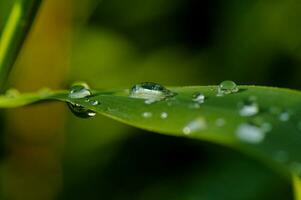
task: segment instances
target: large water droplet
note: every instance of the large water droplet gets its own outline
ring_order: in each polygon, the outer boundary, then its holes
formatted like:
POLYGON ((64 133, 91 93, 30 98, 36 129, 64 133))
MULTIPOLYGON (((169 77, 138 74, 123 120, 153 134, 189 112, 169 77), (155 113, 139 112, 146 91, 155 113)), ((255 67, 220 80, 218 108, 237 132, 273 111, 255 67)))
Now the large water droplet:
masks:
POLYGON ((175 95, 176 94, 167 89, 163 86, 157 83, 148 82, 144 82, 144 83, 137 84, 132 87, 130 91, 130 97, 134 98, 145 99, 145 103, 148 104, 149 104, 166 99, 175 95))
POLYGON ((228 80, 221 82, 218 87, 217 92, 217 96, 222 96, 228 94, 235 93, 239 91, 239 89, 235 82, 228 80))
POLYGON ((183 129, 184 130, 182 130, 185 135, 190 135, 192 133, 199 131, 205 130, 207 127, 207 123, 205 119, 200 117, 188 123, 183 129))
POLYGON ((69 97, 73 99, 78 99, 87 97, 91 95, 92 94, 89 87, 86 83, 82 83, 81 82, 73 84, 70 90, 69 97))
POLYGON ((236 132, 237 137, 241 140, 245 142, 251 143, 253 144, 257 144, 263 141, 265 137, 265 133, 266 133, 262 128, 251 124, 246 123, 242 123, 238 128, 236 132))
MULTIPOLYGON (((69 98, 74 99, 78 99, 85 98, 91 95, 92 94, 87 84, 83 83, 77 83, 72 86, 69 94, 69 98)), ((68 102, 68 106, 72 112, 74 114, 79 117, 83 118, 87 118, 95 116, 96 114, 94 111, 87 109, 82 106, 81 105, 68 102)))
POLYGON ((206 97, 205 96, 203 93, 198 92, 194 94, 193 95, 193 99, 191 99, 195 102, 199 103, 200 104, 204 103, 206 97))

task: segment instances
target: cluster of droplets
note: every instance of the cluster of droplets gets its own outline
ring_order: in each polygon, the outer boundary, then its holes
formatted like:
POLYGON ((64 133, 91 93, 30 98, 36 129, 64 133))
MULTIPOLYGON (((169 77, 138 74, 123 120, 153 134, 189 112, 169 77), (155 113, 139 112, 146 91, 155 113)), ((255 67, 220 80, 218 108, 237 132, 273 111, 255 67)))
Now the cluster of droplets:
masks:
MULTIPOLYGON (((134 85, 130 90, 129 95, 132 98, 143 99, 146 104, 152 104, 161 101, 167 101, 167 106, 172 106, 173 102, 169 100, 173 97, 177 95, 177 94, 169 90, 163 86, 157 83, 147 82, 134 85)), ((189 122, 183 127, 182 131, 185 135, 189 135, 192 133, 204 130, 206 129, 208 125, 206 119, 202 117, 198 117, 189 122)), ((217 92, 217 96, 222 96, 237 92, 238 92, 238 88, 236 84, 232 81, 223 81, 218 87, 217 92)), ((201 107, 201 104, 204 104, 207 98, 204 93, 200 92, 195 92, 191 98, 191 102, 188 106, 188 108, 197 109, 201 107)), ((226 124, 226 120, 223 118, 218 118, 215 122, 216 127, 221 127, 226 124)), ((144 118, 151 118, 155 115, 151 112, 144 112, 140 115, 144 118)), ((167 112, 163 112, 159 115, 161 119, 165 119, 169 116, 167 112)))
MULTIPOLYGON (((259 115, 262 110, 260 107, 256 96, 250 96, 244 101, 238 103, 238 115, 245 118, 249 121, 241 123, 237 126, 234 134, 240 141, 252 144, 258 144, 264 141, 267 135, 273 128, 271 123, 265 121, 259 115)), ((129 97, 139 99, 143 99, 145 104, 151 104, 162 101, 166 101, 168 106, 174 105, 176 101, 169 101, 178 94, 157 83, 145 82, 133 86, 130 90, 129 97)), ((194 133, 206 130, 208 127, 208 122, 203 116, 197 116, 197 117, 187 122, 182 129, 182 134, 188 136, 194 133)), ((99 101, 88 99, 92 94, 89 88, 86 84, 79 84, 72 86, 69 96, 72 99, 78 99, 85 98, 85 101, 94 106, 98 105, 99 101)), ((223 81, 218 86, 216 92, 216 96, 220 97, 236 93, 240 90, 234 81, 223 81)), ((292 112, 276 107, 270 107, 267 112, 277 117, 279 121, 286 122, 291 119, 292 112)), ((80 117, 91 117, 95 115, 94 111, 85 108, 78 104, 68 103, 68 105, 74 114, 80 117)), ((191 103, 189 104, 189 108, 199 108, 208 100, 205 94, 201 92, 197 92, 191 95, 191 103)), ((141 113, 141 116, 147 120, 151 119, 154 117, 158 117, 163 120, 169 118, 169 113, 164 111, 157 113, 146 111, 141 113)), ((285 151, 280 150, 275 152, 274 157, 275 160, 282 163, 288 163, 289 159, 289 154, 285 151)), ((214 120, 215 127, 224 127, 227 123, 225 118, 220 117, 214 120)), ((290 163, 291 169, 301 174, 301 164, 297 163, 290 163)), ((301 120, 297 126, 301 132, 301 120)))
MULTIPOLYGON (((239 115, 243 117, 252 117, 252 121, 241 123, 236 129, 235 134, 239 140, 250 143, 257 144, 261 142, 265 139, 267 133, 272 130, 272 126, 270 123, 258 120, 261 117, 255 117, 260 113, 260 108, 256 96, 251 96, 243 102, 238 102, 238 107, 239 115)), ((177 94, 157 83, 145 82, 133 86, 130 90, 129 95, 132 98, 143 99, 146 104, 152 104, 161 101, 167 101, 167 105, 172 105, 170 99, 177 95, 177 94)), ((69 96, 72 99, 77 99, 86 98, 85 102, 89 102, 91 105, 95 106, 99 104, 99 102, 95 100, 90 100, 88 97, 92 95, 92 94, 89 88, 86 84, 77 84, 72 86, 69 96)), ((182 131, 185 135, 189 135, 192 133, 204 130, 208 127, 206 119, 202 117, 196 117, 195 119, 190 121, 183 127, 182 131)), ((217 88, 217 96, 223 96, 235 93, 239 91, 239 89, 235 82, 231 81, 222 81, 217 88)), ((95 115, 94 111, 85 108, 79 104, 69 103, 68 104, 73 113, 80 117, 90 117, 95 115)), ((189 108, 200 108, 201 104, 204 104, 207 98, 203 92, 195 92, 191 98, 192 102, 189 106, 189 108)), ((279 120, 285 122, 289 120, 291 116, 290 112, 282 110, 276 107, 270 107, 270 114, 277 114, 279 120)), ((214 121, 216 127, 222 127, 226 124, 226 120, 220 117, 214 121)), ((147 111, 141 114, 142 117, 147 119, 158 115, 147 111)), ((169 115, 167 112, 160 112, 158 116, 162 119, 167 119, 169 115)), ((301 131, 301 122, 299 122, 298 127, 301 131)))
MULTIPOLYGON (((86 83, 80 83, 82 82, 73 84, 70 90, 68 97, 71 99, 84 99, 85 102, 90 103, 90 105, 95 106, 99 104, 100 103, 96 100, 92 100, 89 98, 92 94, 92 93, 89 87, 86 83)), ((83 118, 87 118, 94 117, 96 114, 97 113, 93 111, 84 107, 79 104, 70 102, 67 103, 67 104, 70 109, 72 113, 79 117, 83 118)))

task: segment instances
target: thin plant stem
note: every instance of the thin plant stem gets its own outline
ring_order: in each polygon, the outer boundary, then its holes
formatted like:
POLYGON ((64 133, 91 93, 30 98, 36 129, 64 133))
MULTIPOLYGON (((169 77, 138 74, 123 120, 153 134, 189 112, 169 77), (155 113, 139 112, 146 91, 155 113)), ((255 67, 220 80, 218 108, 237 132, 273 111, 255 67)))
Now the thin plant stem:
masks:
POLYGON ((1 34, 0 41, 0 92, 5 88, 5 83, 7 79, 8 75, 12 68, 24 42, 30 28, 33 23, 35 17, 42 0, 15 0, 10 13, 1 34))

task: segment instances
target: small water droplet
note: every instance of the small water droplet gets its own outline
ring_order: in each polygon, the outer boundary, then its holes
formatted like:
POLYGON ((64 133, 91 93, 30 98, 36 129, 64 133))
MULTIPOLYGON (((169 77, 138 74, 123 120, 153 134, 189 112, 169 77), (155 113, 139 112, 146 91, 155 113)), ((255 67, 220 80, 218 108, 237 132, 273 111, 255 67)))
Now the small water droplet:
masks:
MULTIPOLYGON (((90 90, 88 85, 84 83, 76 83, 78 84, 73 84, 73 86, 72 86, 69 94, 69 98, 74 99, 79 99, 88 97, 92 94, 90 90)), ((72 113, 79 117, 84 118, 94 117, 96 114, 94 111, 87 109, 80 105, 75 103, 76 104, 69 102, 67 104, 70 109, 72 113)), ((86 98, 85 101, 87 100, 86 98)))
POLYGON ((216 126, 221 127, 225 125, 226 123, 225 119, 221 118, 218 118, 218 120, 217 118, 215 122, 216 126))
POLYGON ((207 127, 207 123, 205 119, 200 117, 188 123, 183 129, 184 130, 182 130, 185 135, 190 135, 192 133, 199 131, 205 130, 207 127))
POLYGON ((263 128, 250 124, 246 123, 242 123, 238 128, 236 132, 237 137, 241 140, 245 142, 251 143, 253 144, 257 144, 261 142, 265 139, 265 132, 261 129, 263 128))
POLYGON ((148 82, 144 82, 144 83, 137 84, 132 87, 130 91, 130 97, 134 98, 145 99, 145 103, 147 104, 151 104, 155 102, 167 99, 167 98, 175 96, 176 94, 167 89, 163 86, 157 83, 148 82))
POLYGON ((246 117, 250 117, 255 115, 258 114, 259 110, 259 107, 257 103, 255 102, 245 102, 241 108, 240 107, 239 113, 241 116, 246 117))
POLYGON ((95 100, 90 100, 90 104, 94 106, 99 105, 99 101, 95 100))
POLYGON ((206 98, 204 94, 199 92, 198 92, 194 94, 193 95, 193 100, 192 98, 193 101, 198 103, 201 104, 205 102, 205 98, 206 98))
POLYGON ((164 112, 163 111, 160 115, 160 116, 162 119, 166 119, 168 117, 168 113, 164 112))
POLYGON ((289 112, 285 111, 281 113, 280 112, 279 119, 281 121, 286 122, 290 120, 290 116, 291 117, 289 112))
POLYGON ((228 80, 221 82, 218 87, 217 92, 217 96, 221 96, 229 94, 238 92, 239 90, 239 89, 235 82, 228 80))
POLYGON ((271 131, 273 127, 271 123, 265 122, 261 124, 261 129, 266 133, 271 131))
POLYGON ((152 113, 150 112, 146 112, 142 113, 142 116, 145 118, 151 118, 152 117, 152 113))
POLYGON ((8 89, 5 94, 5 96, 9 98, 13 98, 17 97, 20 93, 17 89, 13 88, 9 89, 8 89))

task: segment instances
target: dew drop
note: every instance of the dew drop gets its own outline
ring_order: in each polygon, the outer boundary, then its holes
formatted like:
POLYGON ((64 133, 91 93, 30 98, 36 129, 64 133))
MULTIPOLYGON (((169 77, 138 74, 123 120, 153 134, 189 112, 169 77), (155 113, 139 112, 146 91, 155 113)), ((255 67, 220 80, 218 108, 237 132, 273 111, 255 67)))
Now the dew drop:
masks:
POLYGON ((261 124, 261 129, 266 133, 271 131, 273 127, 271 123, 265 122, 261 124))
POLYGON ((9 98, 13 98, 17 97, 20 93, 17 89, 11 88, 12 89, 8 89, 5 94, 5 96, 9 98))
POLYGON ((72 85, 69 95, 70 98, 74 99, 78 99, 87 97, 91 95, 92 94, 89 87, 86 83, 76 83, 72 85))
POLYGON ((94 106, 99 105, 99 101, 95 100, 90 100, 90 102, 89 100, 90 104, 94 106))
POLYGON ((160 115, 160 116, 162 119, 166 119, 168 117, 168 113, 164 112, 163 111, 160 115))
POLYGON ((144 118, 151 118, 152 117, 152 113, 150 112, 143 112, 142 115, 144 118))
POLYGON ((172 92, 163 86, 157 83, 148 82, 144 82, 144 83, 137 84, 135 85, 131 88, 129 96, 133 98, 144 99, 146 104, 151 104, 155 102, 167 99, 167 98, 175 96, 175 93, 172 92))
POLYGON ((279 120, 285 122, 289 121, 291 116, 290 117, 290 113, 285 111, 285 112, 280 113, 279 118, 279 120))
POLYGON ((217 96, 221 96, 229 94, 238 92, 239 90, 239 89, 235 82, 228 80, 221 82, 218 87, 217 92, 217 96))
POLYGON ((201 104, 205 102, 205 98, 206 98, 204 94, 199 92, 198 92, 194 94, 193 95, 193 100, 192 98, 193 101, 198 103, 201 104))
POLYGON ((256 102, 250 102, 246 103, 243 103, 243 106, 240 108, 239 113, 241 116, 246 117, 254 116, 254 115, 258 114, 259 110, 259 106, 258 105, 256 102))
POLYGON ((218 118, 218 120, 217 118, 215 122, 216 126, 221 127, 225 125, 226 123, 225 119, 221 118, 218 118))
POLYGON ((241 140, 245 142, 251 143, 253 144, 257 144, 261 142, 265 139, 265 134, 266 132, 260 127, 258 127, 254 125, 246 123, 242 123, 238 128, 236 132, 237 137, 241 140))
POLYGON ((207 128, 207 124, 205 119, 200 117, 188 123, 183 129, 184 130, 182 130, 185 135, 190 135, 192 133, 199 131, 205 130, 207 128))
MULTIPOLYGON (((73 84, 70 90, 69 97, 69 98, 74 99, 78 99, 85 98, 91 95, 92 94, 90 90, 88 85, 84 83, 75 83, 77 84, 73 84)), ((72 113, 79 117, 84 118, 94 117, 96 114, 94 111, 87 109, 80 105, 75 103, 71 103, 69 101, 67 104, 70 109, 72 113)))

